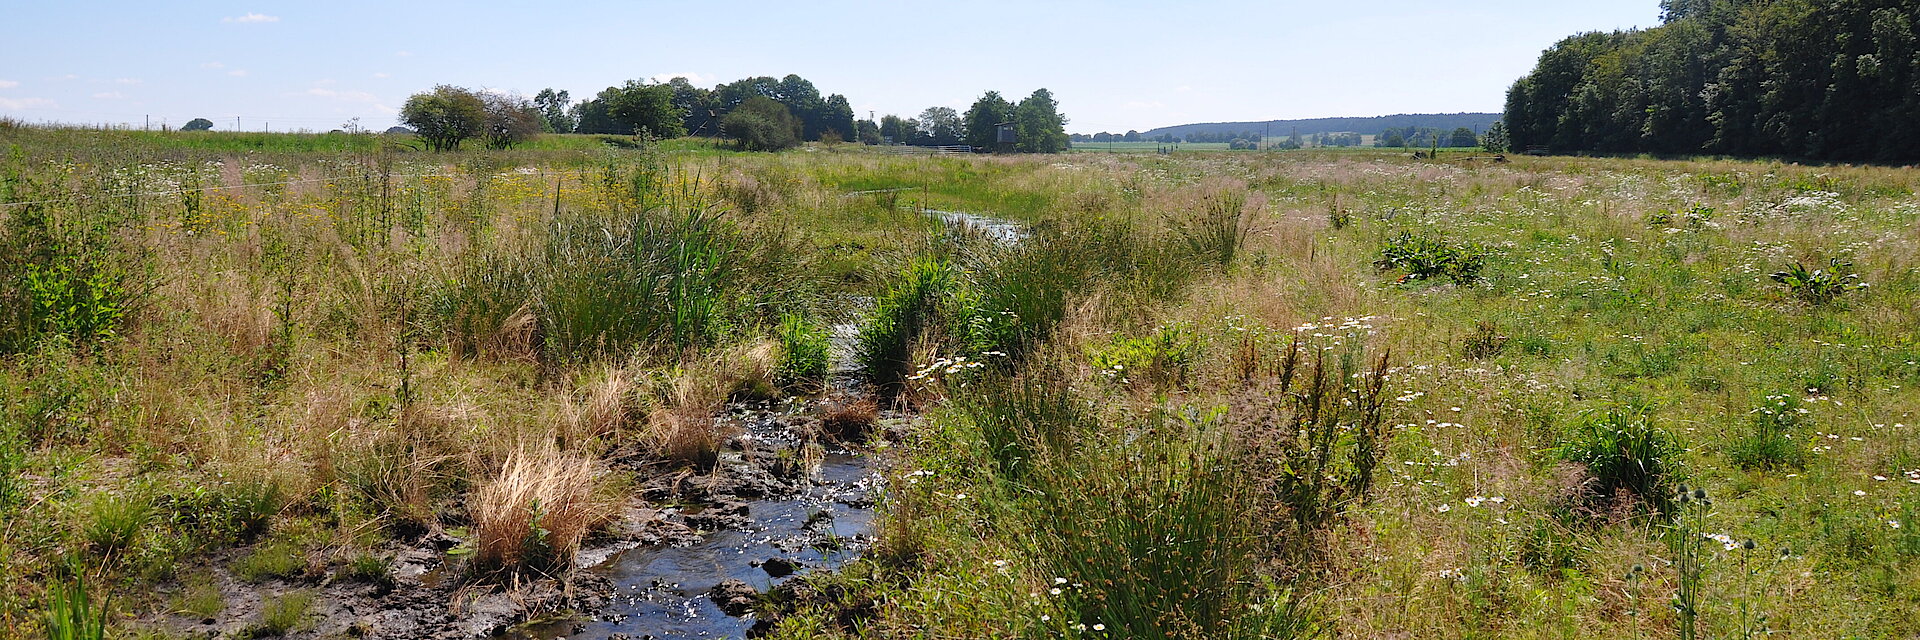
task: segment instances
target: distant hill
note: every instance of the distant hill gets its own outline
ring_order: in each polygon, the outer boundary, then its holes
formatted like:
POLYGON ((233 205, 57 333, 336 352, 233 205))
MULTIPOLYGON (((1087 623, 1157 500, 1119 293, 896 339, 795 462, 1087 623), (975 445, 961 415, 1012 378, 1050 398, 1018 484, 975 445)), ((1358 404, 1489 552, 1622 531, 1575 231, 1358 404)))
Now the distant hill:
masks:
POLYGON ((1158 128, 1142 132, 1143 137, 1149 138, 1165 134, 1181 137, 1196 133, 1213 134, 1271 131, 1273 137, 1289 136, 1296 126, 1302 136, 1315 133, 1352 132, 1368 135, 1378 134, 1388 128, 1417 127, 1448 129, 1466 127, 1482 133, 1493 123, 1503 117, 1498 113, 1455 113, 1451 114, 1402 114, 1368 117, 1344 117, 1284 120, 1185 124, 1158 128))

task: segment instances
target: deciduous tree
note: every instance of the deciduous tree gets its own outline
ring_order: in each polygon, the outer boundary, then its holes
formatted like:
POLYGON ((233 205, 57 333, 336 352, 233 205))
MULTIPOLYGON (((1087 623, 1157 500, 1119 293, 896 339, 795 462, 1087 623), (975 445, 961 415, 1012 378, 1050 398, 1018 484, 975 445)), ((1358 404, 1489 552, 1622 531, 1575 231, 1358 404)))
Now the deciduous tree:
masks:
POLYGON ((1016 145, 1020 151, 1035 153, 1057 153, 1068 148, 1064 126, 1068 120, 1057 111, 1057 104, 1047 89, 1041 88, 1015 106, 1013 120, 1018 139, 1016 145))
POLYGON ((1003 122, 1010 122, 1013 117, 1013 105, 1007 101, 996 91, 988 91, 970 107, 965 116, 966 143, 980 149, 995 149, 997 145, 998 125, 1003 122))
POLYGON ((741 149, 754 151, 777 151, 799 145, 803 124, 785 105, 765 96, 754 96, 747 99, 721 119, 721 127, 724 135, 735 140, 741 149))
POLYGON ((461 142, 481 134, 486 123, 486 105, 479 95, 470 90, 450 85, 440 85, 429 91, 415 94, 408 99, 401 110, 401 121, 415 131, 432 150, 445 151, 457 150, 461 142))

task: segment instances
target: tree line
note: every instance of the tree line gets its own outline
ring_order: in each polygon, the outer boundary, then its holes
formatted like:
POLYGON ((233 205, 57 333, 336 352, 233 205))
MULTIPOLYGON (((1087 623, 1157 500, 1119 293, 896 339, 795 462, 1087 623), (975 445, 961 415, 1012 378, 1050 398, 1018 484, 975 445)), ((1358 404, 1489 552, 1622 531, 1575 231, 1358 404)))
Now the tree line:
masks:
POLYGON ((948 107, 930 107, 916 119, 889 115, 877 122, 856 119, 849 101, 841 94, 822 95, 813 83, 795 74, 782 78, 752 77, 703 89, 682 76, 661 84, 637 79, 603 89, 592 98, 575 103, 566 90, 544 89, 530 97, 442 85, 411 97, 401 111, 401 121, 414 130, 432 150, 453 150, 467 139, 478 139, 493 149, 511 146, 540 132, 629 135, 669 138, 688 135, 727 138, 746 150, 780 150, 809 141, 846 141, 926 145, 970 144, 979 149, 1051 153, 1066 149, 1065 119, 1048 89, 1040 89, 1016 104, 989 90, 964 115, 948 107), (997 129, 1003 122, 1012 124, 1018 142, 1004 150, 997 143, 997 129))
POLYGON ((1898 0, 1662 0, 1662 26, 1643 30, 1585 33, 1566 38, 1544 52, 1532 72, 1517 81, 1507 94, 1505 126, 1513 147, 1546 146, 1557 152, 1765 155, 1837 161, 1913 162, 1920 159, 1920 54, 1920 4, 1898 0))
POLYGON ((899 144, 929 146, 970 145, 977 150, 1031 153, 1057 153, 1068 148, 1069 137, 1064 130, 1067 118, 1058 111, 1058 104, 1048 89, 1040 88, 1018 102, 1009 102, 997 91, 988 91, 963 113, 949 107, 930 107, 912 119, 888 113, 878 121, 862 120, 856 123, 857 140, 869 144, 899 144), (1005 148, 999 143, 998 130, 1003 123, 1014 130, 1015 142, 1005 148))

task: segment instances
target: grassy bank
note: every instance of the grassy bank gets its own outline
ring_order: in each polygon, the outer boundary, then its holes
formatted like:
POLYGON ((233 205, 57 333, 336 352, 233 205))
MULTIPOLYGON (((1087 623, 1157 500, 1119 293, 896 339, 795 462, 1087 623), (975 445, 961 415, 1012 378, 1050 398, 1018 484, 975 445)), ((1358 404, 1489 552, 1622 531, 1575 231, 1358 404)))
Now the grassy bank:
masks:
MULTIPOLYGON (((307 585, 384 576, 388 544, 433 533, 459 541, 447 557, 477 584, 566 571, 572 552, 641 500, 632 488, 656 473, 702 472, 726 437, 713 418, 728 399, 815 391, 829 323, 857 321, 865 369, 888 403, 922 415, 885 447, 892 464, 874 548, 844 571, 791 580, 760 603, 779 637, 1600 637, 1913 636, 1920 597, 1920 365, 1916 171, 1728 161, 1518 158, 1504 164, 1345 150, 1252 154, 1081 154, 1045 157, 900 157, 842 144, 771 155, 728 153, 690 142, 632 149, 570 138, 517 151, 434 155, 273 139, 254 149, 107 133, 9 130, 1 143, 0 215, 0 626, 9 637, 41 637, 55 607, 131 635, 163 616, 197 617, 227 607, 207 576, 307 585), (979 212, 1025 223, 1021 243, 937 226, 911 206, 979 212)), ((258 624, 297 633, 312 596, 290 592, 258 624)))

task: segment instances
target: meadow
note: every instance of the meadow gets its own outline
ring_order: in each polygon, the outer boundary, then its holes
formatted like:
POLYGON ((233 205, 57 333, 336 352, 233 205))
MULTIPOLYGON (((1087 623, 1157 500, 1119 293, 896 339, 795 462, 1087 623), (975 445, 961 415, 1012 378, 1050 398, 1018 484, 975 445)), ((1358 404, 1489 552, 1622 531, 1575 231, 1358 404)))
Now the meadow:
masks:
POLYGON ((185 638, 205 618, 230 637, 321 636, 342 583, 391 590, 424 580, 397 567, 425 553, 460 585, 452 600, 533 583, 588 583, 577 555, 661 502, 641 487, 723 473, 737 436, 719 416, 743 401, 870 401, 893 420, 827 435, 884 460, 879 522, 859 561, 788 579, 751 603, 772 638, 1816 637, 1903 638, 1920 634, 1920 469, 1920 173, 1910 168, 1809 166, 1763 161, 1516 157, 1505 163, 1360 150, 956 157, 898 156, 844 144, 752 155, 679 140, 648 146, 568 136, 517 150, 423 154, 355 136, 336 147, 270 137, 249 150, 195 136, 0 128, 0 543, 0 636, 185 638), (976 213, 1023 226, 1015 244, 919 213, 920 208, 976 213), (833 385, 827 354, 834 325, 851 326, 857 386, 833 385))

